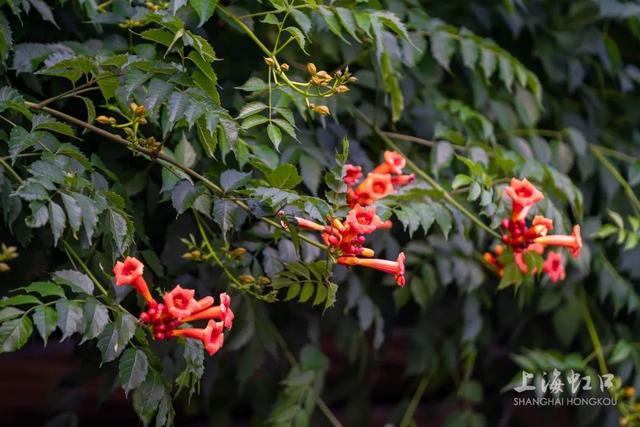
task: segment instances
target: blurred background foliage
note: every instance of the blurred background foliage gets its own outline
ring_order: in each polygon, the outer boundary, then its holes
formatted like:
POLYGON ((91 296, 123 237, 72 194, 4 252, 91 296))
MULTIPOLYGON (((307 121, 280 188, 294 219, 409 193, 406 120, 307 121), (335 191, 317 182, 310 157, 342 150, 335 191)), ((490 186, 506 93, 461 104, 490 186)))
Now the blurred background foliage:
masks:
MULTIPOLYGON (((0 101, 3 165, 0 169, 3 221, 1 242, 18 248, 0 260, 11 269, 1 273, 2 294, 74 267, 73 253, 78 253, 101 282, 111 283, 110 267, 121 254, 135 254, 147 262, 155 288, 165 289, 177 282, 208 295, 231 288, 237 322, 220 354, 198 361, 174 342, 151 344, 161 363, 132 397, 137 414, 147 420, 157 408, 144 407, 144 394, 166 380, 193 389, 183 369, 203 381, 198 393, 176 395, 177 425, 338 424, 315 406, 327 404, 344 425, 550 425, 618 425, 621 417, 632 426, 638 413, 632 393, 623 396, 621 386, 640 388, 638 326, 640 202, 637 193, 640 177, 638 118, 640 3, 611 0, 428 1, 406 0, 158 2, 4 0, 0 2, 0 56, 4 73, 0 101), (336 181, 324 172, 340 163, 344 137, 348 138, 348 161, 370 170, 393 143, 397 144, 418 169, 441 185, 437 190, 420 173, 415 185, 383 201, 378 210, 397 220, 391 232, 378 231, 372 245, 379 255, 393 260, 401 249, 407 254, 407 286, 397 289, 389 278, 370 271, 329 268, 320 250, 257 220, 281 210, 317 219, 339 213, 326 193, 336 181), (494 230, 511 206, 502 199, 504 185, 513 176, 531 179, 547 196, 538 209, 566 233, 574 222, 582 224, 585 245, 581 258, 568 264, 566 280, 555 285, 542 278, 516 278, 517 286, 497 291, 499 281, 480 257, 498 241, 448 200, 452 198, 494 230), (136 102, 149 110, 149 123, 141 133, 164 144, 164 153, 247 201, 251 215, 165 162, 162 168, 99 135, 72 128, 46 114, 31 115, 22 100, 38 103, 76 87, 95 78, 99 89, 53 101, 50 106, 87 122, 136 102), (602 407, 514 408, 508 385, 518 383, 521 370, 596 373, 603 364, 617 376, 618 409, 602 407), (264 46, 282 46, 274 57, 290 66, 289 79, 306 82, 308 61, 331 73, 348 68, 357 78, 348 93, 321 99, 332 115, 316 115, 290 86, 276 84, 264 52, 251 34, 264 46), (203 249, 203 235, 209 235, 222 264, 181 258, 182 253, 203 249), (196 215, 202 215, 207 230, 197 226, 196 215)), ((68 373, 65 382, 79 387, 96 374, 101 352, 84 344, 73 351, 84 360, 83 369, 68 373)), ((117 361, 102 366, 106 394, 117 384, 117 361)), ((104 325, 84 338, 92 339, 127 322, 108 318, 104 325)), ((76 419, 74 405, 53 405, 64 410, 55 423, 76 419)), ((89 314, 74 327, 52 333, 57 337, 85 330, 89 314)), ((129 297, 125 306, 135 312, 136 301, 129 297)))

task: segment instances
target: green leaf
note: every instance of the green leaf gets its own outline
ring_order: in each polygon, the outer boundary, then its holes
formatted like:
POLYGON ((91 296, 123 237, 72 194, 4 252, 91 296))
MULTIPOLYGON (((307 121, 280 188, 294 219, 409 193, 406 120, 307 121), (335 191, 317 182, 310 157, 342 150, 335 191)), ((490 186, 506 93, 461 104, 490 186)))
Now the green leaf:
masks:
POLYGON ((235 88, 237 89, 249 92, 263 91, 268 89, 268 84, 262 80, 256 77, 251 77, 241 86, 235 88))
POLYGON ((278 149, 280 144, 282 140, 282 135, 280 130, 277 126, 272 123, 268 123, 267 130, 268 136, 277 151, 278 149))
POLYGON ((22 317, 4 322, 0 327, 0 353, 16 351, 25 345, 33 331, 33 325, 29 317, 24 316, 22 317))
POLYGON ((199 17, 200 19, 198 26, 202 26, 205 22, 209 20, 213 14, 218 3, 218 0, 188 0, 191 6, 199 17))
POLYGON ((25 311, 18 309, 14 307, 6 307, 1 309, 0 310, 0 322, 4 322, 6 321, 22 315, 25 311))
POLYGON ((54 244, 55 246, 62 235, 66 226, 66 217, 63 210, 61 206, 55 202, 51 201, 49 204, 49 215, 52 232, 54 239, 54 244))
POLYGON ((0 299, 0 307, 13 306, 28 305, 39 304, 42 302, 37 298, 30 295, 16 295, 8 298, 6 297, 0 299))
POLYGON ((452 223, 453 219, 451 214, 448 209, 444 206, 440 204, 435 203, 430 206, 432 207, 435 219, 436 222, 441 229, 446 239, 452 227, 452 223))
POLYGON ((266 177, 267 181, 274 187, 281 189, 291 189, 298 185, 302 180, 298 173, 296 167, 290 164, 282 164, 275 169, 269 172, 266 177))
POLYGON ((33 321, 41 337, 43 338, 44 344, 46 347, 49 336, 55 330, 58 319, 58 314, 55 310, 47 306, 41 305, 37 306, 33 314, 33 321))
POLYGON ((119 360, 118 367, 118 379, 124 390, 126 396, 129 391, 141 385, 144 381, 148 373, 149 366, 147 357, 143 351, 137 349, 129 348, 122 355, 119 360))
POLYGON ((24 287, 23 290, 28 293, 37 293, 42 297, 55 296, 64 297, 65 295, 63 289, 57 284, 52 282, 44 281, 32 282, 29 286, 24 287))
POLYGON ((56 282, 70 287, 73 291, 90 295, 93 293, 94 285, 91 279, 86 275, 80 272, 73 270, 60 270, 53 273, 53 277, 56 282))
POLYGON ((221 174, 220 181, 221 186, 225 192, 233 191, 243 186, 250 181, 251 177, 252 177, 251 173, 247 173, 238 171, 233 169, 228 169, 230 170, 226 170, 221 174))
POLYGON ((251 116, 260 112, 268 108, 268 107, 265 103, 255 101, 257 102, 250 102, 246 104, 241 108, 237 117, 235 118, 238 120, 251 116))
POLYGON ((241 129, 247 130, 251 128, 265 123, 269 121, 268 117, 256 114, 248 117, 244 119, 241 125, 241 129))
POLYGON ((81 343, 85 342, 86 340, 93 339, 99 336, 109 322, 109 312, 106 306, 105 306, 94 298, 89 298, 84 307, 84 317, 85 321, 84 334, 81 343))
POLYGON ((234 215, 238 208, 236 204, 229 200, 219 199, 214 200, 213 215, 214 220, 220 227, 225 238, 228 232, 233 226, 234 215))
POLYGON ((61 196, 66 212, 68 221, 70 226, 74 233, 78 232, 82 223, 82 210, 78 204, 75 198, 68 194, 62 193, 61 196))
POLYGON ((82 305, 78 302, 62 299, 56 302, 56 310, 59 316, 57 322, 58 326, 63 334, 60 341, 63 341, 72 335, 77 332, 82 332, 84 327, 83 318, 83 312, 82 305))
POLYGON ((290 33, 293 38, 297 43, 302 51, 306 54, 308 55, 308 53, 306 49, 306 41, 305 36, 301 30, 299 28, 290 26, 284 29, 289 33, 290 33))
POLYGON ((313 294, 314 288, 313 284, 310 282, 305 282, 302 287, 302 289, 299 296, 299 301, 300 303, 304 303, 308 300, 310 299, 313 294))
POLYGON ((319 6, 318 9, 323 19, 330 31, 344 41, 345 43, 350 44, 342 35, 340 23, 333 13, 333 11, 326 6, 319 6))
POLYGON ((431 52, 433 56, 442 67, 448 70, 452 55, 455 51, 455 39, 446 31, 437 31, 431 38, 431 52))
POLYGON ((120 313, 114 323, 108 323, 98 338, 97 345, 101 352, 103 362, 109 362, 117 358, 124 350, 129 341, 134 335, 136 327, 136 319, 129 314, 120 313))
POLYGON ((158 28, 154 28, 152 29, 146 30, 140 33, 140 37, 146 40, 149 40, 168 47, 171 45, 174 38, 174 34, 167 30, 158 28))

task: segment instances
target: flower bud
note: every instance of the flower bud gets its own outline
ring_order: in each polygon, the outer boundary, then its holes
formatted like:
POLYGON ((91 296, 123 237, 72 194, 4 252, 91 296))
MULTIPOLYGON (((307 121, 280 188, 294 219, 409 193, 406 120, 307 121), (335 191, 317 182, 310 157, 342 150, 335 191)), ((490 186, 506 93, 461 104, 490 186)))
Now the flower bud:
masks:
POLYGON ((269 57, 265 57, 264 59, 265 65, 266 63, 269 67, 273 67, 275 64, 275 62, 273 58, 269 57))
POLYGON ((239 248, 236 248, 230 252, 230 255, 235 258, 238 258, 244 255, 247 251, 246 249, 242 247, 237 247, 239 248))
POLYGON ((149 314, 145 312, 142 312, 140 315, 140 321, 142 321, 144 323, 148 323, 150 319, 149 314))
POLYGON ((628 387, 624 388, 624 394, 629 398, 633 397, 635 394, 635 388, 633 387, 628 387))
POLYGON ((349 91, 350 89, 345 85, 340 85, 336 87, 335 90, 336 93, 345 93, 349 91))
POLYGON ((241 274, 238 278, 240 281, 246 284, 250 284, 255 282, 255 278, 252 275, 246 274, 242 275, 241 274))
POLYGON ((351 76, 348 80, 350 82, 355 82, 359 80, 355 77, 355 76, 351 76))
POLYGON ((137 121, 138 123, 143 125, 147 124, 147 122, 146 118, 142 117, 138 118, 137 121))
POLYGON ((159 332, 155 334, 155 339, 158 340, 163 340, 165 337, 164 333, 160 332, 159 332))
POLYGON ((124 131, 127 135, 131 137, 134 136, 134 132, 130 127, 126 127, 125 126, 124 131))
POLYGON ((258 280, 258 284, 262 286, 264 286, 272 282, 271 281, 267 276, 260 276, 258 280))
POLYGON ((316 74, 317 70, 316 65, 312 63, 308 63, 306 66, 308 73, 313 76, 316 74))
POLYGON ((146 108, 143 106, 145 105, 139 105, 134 111, 134 113, 138 116, 143 116, 146 112, 146 108))
POLYGON ((374 256, 375 256, 375 251, 369 248, 362 248, 360 254, 362 257, 366 257, 370 258, 374 256))
POLYGON ((336 71, 335 76, 337 78, 343 77, 342 76, 342 72, 343 71, 340 70, 336 71))
POLYGON ((280 64, 282 65, 280 66, 283 71, 287 71, 291 68, 290 67, 287 63, 282 63, 284 64, 280 64))
POLYGON ((10 271, 10 266, 7 264, 3 262, 0 262, 0 272, 6 272, 10 271))
POLYGON ((323 105, 318 105, 313 108, 313 111, 323 116, 327 116, 330 115, 330 111, 328 107, 323 105))
POLYGON ((330 81, 332 78, 326 71, 322 70, 318 72, 317 71, 316 76, 324 80, 330 81))
POLYGON ((103 115, 101 115, 96 118, 96 121, 101 124, 110 124, 111 122, 111 118, 103 115))

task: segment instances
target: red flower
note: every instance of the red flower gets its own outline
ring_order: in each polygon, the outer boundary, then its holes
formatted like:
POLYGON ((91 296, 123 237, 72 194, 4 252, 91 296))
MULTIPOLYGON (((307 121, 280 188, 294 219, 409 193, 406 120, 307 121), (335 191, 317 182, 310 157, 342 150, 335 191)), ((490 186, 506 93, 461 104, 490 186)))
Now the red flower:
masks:
POLYGON ((304 229, 323 232, 325 230, 325 226, 321 225, 309 220, 297 217, 295 217, 296 220, 299 227, 304 229))
POLYGON ((379 227, 383 225, 383 223, 377 215, 375 207, 363 207, 357 204, 347 214, 346 223, 350 228, 358 234, 368 234, 374 231, 379 227))
POLYGON ((547 235, 547 233, 553 229, 553 221, 550 219, 540 215, 536 215, 533 219, 532 224, 532 231, 538 236, 543 236, 547 235))
POLYGON ((568 248, 574 258, 578 258, 582 247, 582 239, 579 225, 575 225, 572 231, 572 235, 551 235, 539 237, 534 240, 534 242, 546 245, 562 246, 568 248))
POLYGON ((563 264, 563 258, 560 253, 551 251, 548 254, 546 259, 543 264, 543 271, 547 274, 551 281, 555 283, 560 280, 564 280, 566 275, 563 264))
POLYGON ((170 335, 172 337, 182 337, 196 339, 202 341, 206 350, 211 357, 220 350, 224 343, 223 324, 222 322, 215 322, 214 320, 210 320, 204 329, 196 328, 186 328, 173 330, 170 335))
POLYGON ((358 202, 360 202, 361 193, 367 193, 367 198, 374 201, 393 193, 394 189, 391 180, 391 176, 388 174, 370 173, 356 190, 356 196, 358 196, 358 202))
POLYGON ((204 330, 202 340, 204 344, 205 349, 211 357, 220 350, 224 343, 223 324, 222 322, 215 322, 211 319, 204 330))
POLYGON ((156 303, 150 292, 147 284, 143 277, 144 264, 134 257, 128 257, 122 262, 118 261, 115 265, 113 269, 115 280, 117 286, 130 285, 150 304, 154 304, 156 303))
POLYGON ((395 282, 401 287, 405 285, 405 256, 403 252, 401 252, 396 261, 393 261, 381 259, 359 258, 352 256, 347 256, 339 257, 337 261, 340 264, 350 266, 354 266, 354 265, 372 268, 381 271, 395 275, 395 282))
POLYGON ((413 174, 409 174, 407 175, 398 175, 392 176, 391 181, 392 181, 392 185, 397 186, 402 186, 407 185, 411 183, 415 180, 415 175, 413 174))
POLYGON ((384 151, 384 162, 375 168, 371 173, 382 174, 388 174, 390 173, 398 175, 402 174, 402 171, 406 164, 406 160, 403 156, 398 153, 394 151, 384 151))
POLYGON ((234 314, 230 307, 231 300, 229 295, 223 292, 220 296, 220 305, 211 307, 205 310, 197 312, 183 319, 182 322, 190 322, 198 320, 206 320, 213 319, 222 321, 226 329, 231 329, 233 324, 234 314))
POLYGON ((355 166, 351 164, 345 164, 345 175, 343 179, 346 184, 350 186, 356 183, 362 176, 362 166, 355 166))
POLYGON ((184 289, 178 284, 172 291, 164 295, 164 302, 168 312, 179 321, 189 316, 198 310, 199 306, 198 302, 194 299, 195 291, 192 289, 184 289))
POLYGON ((521 181, 513 177, 510 184, 505 190, 506 195, 511 198, 513 203, 512 212, 512 219, 516 221, 525 219, 529 211, 534 204, 544 199, 544 195, 532 184, 525 178, 521 181))
POLYGON ((144 265, 137 258, 133 257, 127 257, 124 262, 118 261, 115 265, 113 270, 115 277, 117 287, 128 284, 133 284, 135 280, 143 275, 144 265))

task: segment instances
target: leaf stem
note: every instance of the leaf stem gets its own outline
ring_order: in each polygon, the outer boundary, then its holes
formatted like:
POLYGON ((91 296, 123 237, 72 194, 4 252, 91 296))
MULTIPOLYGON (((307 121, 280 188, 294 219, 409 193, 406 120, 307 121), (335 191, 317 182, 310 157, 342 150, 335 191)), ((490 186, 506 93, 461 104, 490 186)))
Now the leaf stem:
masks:
POLYGON ((406 158, 407 166, 425 181, 433 188, 442 194, 445 201, 458 210, 469 219, 496 239, 502 238, 496 231, 492 229, 455 199, 451 194, 447 192, 441 184, 424 171, 401 151, 397 145, 367 117, 358 110, 355 110, 360 119, 370 126, 377 136, 384 141, 387 146, 401 154, 406 158))
POLYGON ((604 356, 602 345, 595 326, 588 304, 586 293, 583 287, 581 285, 579 291, 579 296, 582 305, 584 318, 587 325, 588 332, 590 336, 594 349, 595 354, 598 361, 599 369, 601 374, 607 374, 608 370, 604 356))

